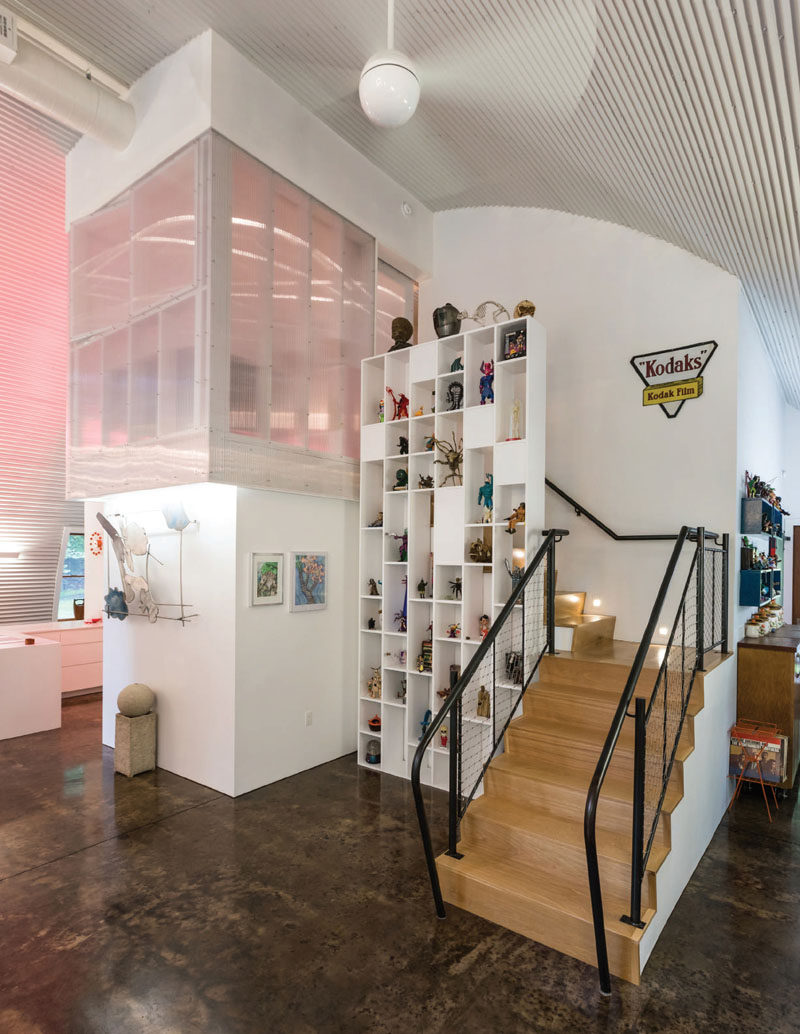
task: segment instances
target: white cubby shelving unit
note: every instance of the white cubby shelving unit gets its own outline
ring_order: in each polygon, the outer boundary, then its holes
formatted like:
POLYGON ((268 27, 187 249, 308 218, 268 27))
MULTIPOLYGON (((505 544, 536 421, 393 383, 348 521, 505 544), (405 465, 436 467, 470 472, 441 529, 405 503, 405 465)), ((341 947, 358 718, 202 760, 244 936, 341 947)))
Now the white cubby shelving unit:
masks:
MULTIPOLYGON (((479 618, 485 613, 493 621, 510 595, 511 581, 504 563, 524 567, 538 548, 544 524, 546 334, 535 319, 525 318, 475 329, 362 361, 359 611, 358 760, 364 766, 408 779, 426 709, 435 714, 443 702, 438 692, 449 685, 452 665, 462 672, 480 642, 479 618), (442 484, 449 471, 438 451, 430 449, 431 438, 452 442, 463 445, 462 482, 442 484), (521 358, 503 359, 505 335, 526 328, 526 354, 521 358), (494 402, 480 405, 481 363, 494 361, 494 402), (409 418, 395 420, 386 387, 409 398, 409 418), (478 496, 487 474, 492 474, 494 507, 490 524, 478 496), (492 547, 491 563, 475 563, 470 558, 470 545, 478 539, 492 547), (509 535, 505 518, 524 500, 527 519, 509 535), (370 698, 366 685, 375 667, 382 675, 381 699, 370 698), (380 764, 368 764, 364 758, 370 739, 381 741, 380 764), (431 639, 431 671, 418 670, 423 640, 431 639), (407 590, 407 630, 403 633, 395 616, 402 613, 407 590), (394 489, 400 468, 408 474, 407 489, 394 489), (448 410, 448 387, 458 383, 449 400, 460 397, 460 408, 448 410), (375 714, 381 718, 381 733, 370 732, 367 723, 375 714), (402 560, 400 538, 407 530, 407 554, 402 560), (370 579, 375 580, 380 596, 370 595, 370 579), (408 439, 408 454, 401 453, 400 438, 408 439), (460 625, 460 635, 451 639, 448 629, 460 625), (386 401, 384 421, 379 421, 381 399, 386 401), (369 527, 383 513, 382 527, 369 527), (434 488, 419 486, 431 476, 434 488), (464 369, 450 371, 457 358, 464 369), (460 578, 461 593, 452 589, 460 578), (426 581, 424 596, 417 588, 426 581)), ((445 788, 448 776, 448 751, 434 740, 422 771, 423 782, 445 788)), ((491 735, 491 721, 467 715, 463 719, 486 725, 486 736, 491 735)))

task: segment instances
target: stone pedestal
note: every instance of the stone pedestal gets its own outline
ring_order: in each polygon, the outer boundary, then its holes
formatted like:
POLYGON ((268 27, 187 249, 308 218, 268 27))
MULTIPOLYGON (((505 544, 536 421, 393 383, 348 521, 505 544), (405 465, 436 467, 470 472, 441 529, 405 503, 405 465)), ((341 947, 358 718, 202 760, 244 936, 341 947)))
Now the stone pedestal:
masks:
POLYGON ((115 771, 130 777, 155 769, 156 765, 156 714, 151 712, 137 717, 127 717, 121 714, 116 714, 115 747, 115 771))

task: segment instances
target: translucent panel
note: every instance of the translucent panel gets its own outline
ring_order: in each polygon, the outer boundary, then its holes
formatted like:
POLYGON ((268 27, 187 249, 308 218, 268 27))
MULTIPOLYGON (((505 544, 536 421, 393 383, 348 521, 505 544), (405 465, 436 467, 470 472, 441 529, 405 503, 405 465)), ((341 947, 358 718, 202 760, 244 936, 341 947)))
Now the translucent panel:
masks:
POLYGON ((323 206, 314 202, 311 207, 311 357, 309 387, 309 424, 308 447, 313 451, 341 455, 342 396, 342 266, 344 246, 344 225, 342 219, 323 206))
MULTIPOLYGON (((377 279, 375 354, 383 354, 392 347, 391 324, 394 317, 403 316, 410 320, 414 326, 414 334, 411 340, 416 343, 421 339, 418 326, 418 308, 417 304, 418 284, 383 261, 379 261, 377 279)), ((433 336, 431 324, 431 334, 421 336, 423 340, 433 336)))
POLYGON ((131 328, 131 368, 130 405, 130 442, 136 442, 156 437, 157 428, 158 356, 158 340, 159 318, 157 314, 135 322, 131 328))
POLYGON ((195 323, 196 297, 193 293, 187 298, 161 311, 159 399, 159 435, 165 435, 193 428, 195 423, 195 356, 196 346, 195 323))
POLYGON ((127 443, 128 427, 128 404, 129 334, 128 330, 121 330, 105 338, 103 344, 103 378, 102 382, 103 398, 102 414, 103 418, 103 444, 107 446, 123 445, 127 443))
POLYGON ((73 435, 72 444, 80 446, 100 446, 102 438, 102 339, 97 339, 77 351, 74 358, 73 427, 73 435))
POLYGON ((127 198, 120 203, 105 209, 72 226, 70 236, 71 281, 70 285, 71 335, 73 339, 126 323, 129 313, 130 279, 130 208, 127 198))
POLYGON ((273 234, 272 225, 271 173, 266 167, 238 149, 231 148, 232 207, 231 251, 231 314, 230 431, 266 439, 268 432, 269 364, 270 358, 269 339, 272 279, 271 258, 273 234))
POLYGON ((343 455, 358 459, 360 446, 359 423, 360 401, 360 360, 372 354, 374 318, 375 243, 371 237, 349 223, 345 224, 343 308, 342 319, 342 353, 345 370, 343 406, 345 415, 343 455))
POLYGON ((196 144, 144 179, 132 192, 132 312, 139 313, 192 287, 196 281, 196 144))
POLYGON ((272 354, 272 395, 270 415, 270 433, 273 442, 306 448, 309 400, 308 390, 309 360, 308 348, 309 326, 309 198, 276 175, 274 179, 273 210, 273 331, 272 354))

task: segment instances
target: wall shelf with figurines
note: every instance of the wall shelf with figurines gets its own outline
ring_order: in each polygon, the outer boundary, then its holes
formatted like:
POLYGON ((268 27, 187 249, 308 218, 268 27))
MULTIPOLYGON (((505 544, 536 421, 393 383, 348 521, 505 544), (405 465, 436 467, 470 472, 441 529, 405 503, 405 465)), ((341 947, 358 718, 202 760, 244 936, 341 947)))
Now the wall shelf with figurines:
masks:
MULTIPOLYGON (((376 761, 374 736, 359 722, 359 764, 406 778, 424 723, 440 708, 453 678, 457 679, 512 590, 512 579, 538 547, 544 514, 545 330, 528 317, 470 330, 365 360, 362 365, 362 487, 360 549, 360 593, 362 597, 359 675, 359 698, 379 665, 383 692, 374 707, 382 721, 376 761), (381 635, 363 625, 378 608, 381 612, 381 635), (367 599, 371 577, 381 596, 367 599), (395 696, 403 679, 404 706, 395 696), (371 526, 380 513, 382 535, 371 526)), ((439 786, 447 785, 448 749, 436 739, 423 766, 423 782, 439 786)), ((477 701, 471 701, 463 719, 491 728, 491 716, 478 713, 477 701)))
POLYGON ((777 608, 782 602, 783 591, 782 576, 784 556, 784 518, 789 515, 772 486, 746 471, 745 476, 745 496, 741 501, 741 530, 743 537, 741 542, 740 561, 739 605, 758 607, 769 604, 777 608))

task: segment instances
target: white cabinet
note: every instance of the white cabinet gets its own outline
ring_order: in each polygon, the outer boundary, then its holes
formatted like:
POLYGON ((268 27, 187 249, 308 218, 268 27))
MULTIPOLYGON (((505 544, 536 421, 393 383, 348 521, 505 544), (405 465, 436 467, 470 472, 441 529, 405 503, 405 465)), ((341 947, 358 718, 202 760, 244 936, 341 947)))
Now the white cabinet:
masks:
MULTIPOLYGON (((365 765, 369 740, 380 740, 380 763, 367 766, 407 778, 426 710, 435 714, 443 702, 440 694, 464 668, 481 642, 481 616, 493 621, 512 591, 507 567, 524 567, 538 548, 544 524, 544 482, 546 334, 537 321, 527 318, 474 330, 362 361, 358 735, 358 763, 365 765), (494 401, 480 405, 481 366, 494 362, 494 401), (504 346, 508 333, 524 331, 526 355, 504 359, 504 346), (494 511, 489 523, 479 496, 489 474, 493 480, 494 511), (446 443, 462 453, 459 478, 443 461, 446 443), (509 535, 505 518, 524 501, 527 518, 509 535), (409 400, 408 415, 394 419, 395 407, 388 390, 409 400), (376 667, 381 670, 381 698, 370 697, 368 683, 376 667), (470 553, 475 541, 492 550, 490 561, 470 553), (367 723, 377 715, 381 732, 372 731, 367 723), (380 595, 370 594, 372 579, 380 595), (382 512, 382 526, 372 526, 382 512), (406 533, 407 551, 400 553, 406 533), (431 447, 434 437, 443 448, 431 447)), ((448 752, 437 739, 423 768, 423 781, 444 787, 447 781, 448 752)), ((486 737, 491 735, 490 721, 467 715, 464 719, 486 725, 486 737)))

